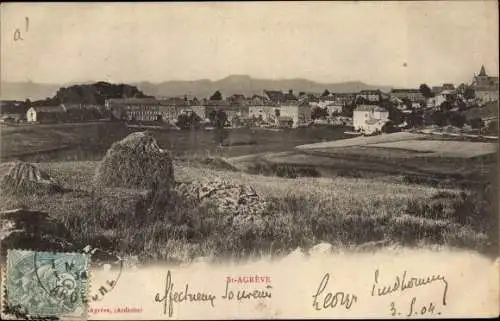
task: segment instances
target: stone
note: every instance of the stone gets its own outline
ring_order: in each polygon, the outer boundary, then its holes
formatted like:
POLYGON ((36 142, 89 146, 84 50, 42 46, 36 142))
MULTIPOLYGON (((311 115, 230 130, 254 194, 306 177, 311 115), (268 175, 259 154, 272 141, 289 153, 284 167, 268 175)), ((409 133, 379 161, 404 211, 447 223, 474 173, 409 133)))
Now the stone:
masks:
POLYGON ((78 249, 73 245, 70 233, 62 223, 50 217, 47 213, 22 209, 15 209, 0 212, 0 232, 1 254, 4 258, 8 249, 20 249, 46 251, 74 251, 78 249))
POLYGON ((176 190, 183 195, 197 202, 201 205, 210 203, 216 207, 218 211, 224 212, 236 216, 240 216, 239 220, 246 220, 241 217, 256 216, 263 216, 267 207, 267 203, 262 196, 258 194, 252 186, 236 184, 222 179, 209 180, 192 182, 183 182, 177 184, 176 190))

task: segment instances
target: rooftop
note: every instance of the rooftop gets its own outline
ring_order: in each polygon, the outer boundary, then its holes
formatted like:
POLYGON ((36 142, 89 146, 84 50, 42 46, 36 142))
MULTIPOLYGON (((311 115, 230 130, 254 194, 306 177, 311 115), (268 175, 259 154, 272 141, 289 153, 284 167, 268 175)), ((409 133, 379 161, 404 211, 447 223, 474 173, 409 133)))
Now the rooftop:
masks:
POLYGON ((393 89, 392 88, 391 93, 420 93, 420 90, 418 89, 406 89, 403 88, 399 89, 393 89))
POLYGON ((32 108, 38 113, 64 113, 65 111, 65 110, 62 106, 58 105, 56 106, 35 106, 30 108, 32 108))
POLYGON ((354 111, 360 111, 377 112, 386 112, 388 111, 384 108, 379 106, 373 105, 360 105, 356 107, 354 111))

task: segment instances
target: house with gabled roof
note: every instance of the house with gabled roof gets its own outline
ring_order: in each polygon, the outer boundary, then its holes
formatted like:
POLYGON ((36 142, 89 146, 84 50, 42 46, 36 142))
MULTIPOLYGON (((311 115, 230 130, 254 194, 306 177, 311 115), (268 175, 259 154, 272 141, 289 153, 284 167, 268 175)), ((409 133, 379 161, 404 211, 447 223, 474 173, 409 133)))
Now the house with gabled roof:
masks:
POLYGON ((62 121, 66 120, 67 112, 63 106, 59 105, 55 105, 53 106, 34 106, 28 109, 26 116, 27 121, 30 122, 50 123, 55 122, 62 121))
POLYGON ((378 130, 380 131, 382 127, 389 119, 389 112, 384 108, 379 106, 373 105, 360 105, 354 109, 353 114, 353 124, 354 130, 363 132, 367 133, 371 133, 378 130))

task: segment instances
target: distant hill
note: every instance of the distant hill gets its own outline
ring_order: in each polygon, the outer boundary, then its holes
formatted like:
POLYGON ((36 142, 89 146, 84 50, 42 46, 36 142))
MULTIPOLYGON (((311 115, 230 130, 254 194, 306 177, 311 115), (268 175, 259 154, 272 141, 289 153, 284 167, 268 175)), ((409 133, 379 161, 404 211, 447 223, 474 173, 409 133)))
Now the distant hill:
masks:
MULTIPOLYGON (((273 90, 280 90, 287 91, 291 89, 297 93, 301 91, 321 93, 327 88, 330 92, 356 92, 366 89, 380 89, 384 91, 389 91, 391 87, 385 86, 370 85, 357 81, 334 83, 321 83, 299 78, 293 79, 276 79, 278 80, 252 78, 246 75, 232 75, 225 78, 215 81, 207 79, 203 79, 191 81, 167 81, 159 83, 143 82, 133 83, 129 84, 136 87, 147 95, 152 95, 158 97, 179 96, 184 95, 195 96, 199 98, 207 98, 217 90, 221 91, 224 97, 236 94, 243 94, 246 96, 250 96, 254 94, 262 94, 264 89, 273 90)), ((54 96, 58 90, 62 87, 68 86, 68 84, 44 84, 28 82, 22 83, 14 83, 6 82, 1 84, 0 93, 0 99, 15 99, 24 100, 28 98, 32 100, 36 100, 54 96)))
POLYGON ((214 81, 206 79, 191 81, 168 81, 160 83, 156 83, 145 82, 135 83, 144 93, 156 96, 178 96, 186 94, 200 98, 207 98, 218 89, 225 97, 235 94, 242 94, 246 96, 251 96, 255 94, 262 94, 264 89, 287 91, 291 89, 297 93, 302 91, 309 92, 321 93, 326 89, 332 92, 356 92, 366 89, 380 89, 384 91, 389 91, 391 87, 383 86, 369 85, 358 81, 334 83, 321 83, 299 78, 293 79, 280 79, 276 80, 266 79, 258 79, 243 75, 232 75, 220 80, 214 81))

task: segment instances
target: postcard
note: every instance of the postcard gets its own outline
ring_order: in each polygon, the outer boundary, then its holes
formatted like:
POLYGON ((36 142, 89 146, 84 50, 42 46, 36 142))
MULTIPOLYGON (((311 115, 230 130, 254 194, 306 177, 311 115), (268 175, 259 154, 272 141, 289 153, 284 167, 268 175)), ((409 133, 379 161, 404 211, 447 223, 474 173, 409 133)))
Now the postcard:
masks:
POLYGON ((498 103, 499 94, 498 1, 479 1, 411 1, 91 3, 2 3, 0 9, 1 36, 0 85, 0 309, 2 320, 98 320, 440 318, 491 317, 499 316, 498 103))

